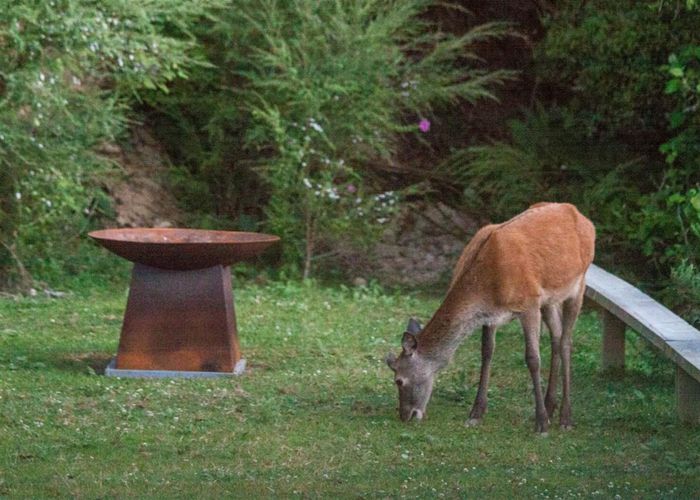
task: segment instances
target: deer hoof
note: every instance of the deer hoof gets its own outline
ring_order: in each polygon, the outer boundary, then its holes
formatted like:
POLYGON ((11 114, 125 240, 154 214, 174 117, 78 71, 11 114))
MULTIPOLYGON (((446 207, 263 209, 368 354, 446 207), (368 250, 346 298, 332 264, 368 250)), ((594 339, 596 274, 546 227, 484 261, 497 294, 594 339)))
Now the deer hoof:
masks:
POLYGON ((573 429, 573 425, 569 423, 565 424, 560 424, 560 429, 565 431, 569 431, 573 429))
POLYGON ((474 427, 480 424, 481 423, 481 419, 474 418, 470 418, 465 422, 465 426, 468 427, 474 427))
POLYGON ((537 421, 535 425, 535 432, 539 434, 540 436, 545 437, 546 437, 548 429, 547 419, 543 419, 542 421, 537 421))

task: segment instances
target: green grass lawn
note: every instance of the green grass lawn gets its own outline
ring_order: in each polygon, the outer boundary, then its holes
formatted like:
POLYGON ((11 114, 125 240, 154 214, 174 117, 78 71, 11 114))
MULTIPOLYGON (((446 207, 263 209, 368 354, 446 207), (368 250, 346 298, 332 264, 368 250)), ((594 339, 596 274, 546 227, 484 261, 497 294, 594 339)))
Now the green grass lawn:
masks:
POLYGON ((435 299, 363 289, 324 288, 318 285, 276 284, 238 286, 236 298, 241 342, 249 367, 243 377, 212 380, 142 380, 107 378, 99 374, 116 349, 126 295, 125 286, 87 291, 62 299, 0 299, 0 497, 292 497, 530 497, 555 498, 578 497, 624 498, 697 497, 700 493, 700 432, 676 422, 672 365, 658 358, 631 334, 626 375, 602 375, 598 368, 600 333, 594 314, 582 315, 575 336, 573 399, 576 427, 567 433, 554 426, 546 439, 533 434, 534 403, 519 328, 514 323, 498 332, 488 413, 481 427, 468 428, 463 425, 477 388, 480 340, 478 334, 465 341, 452 364, 440 375, 424 422, 404 424, 396 416, 397 395, 383 357, 388 350, 398 350, 400 335, 410 313, 426 320, 439 302, 435 299))

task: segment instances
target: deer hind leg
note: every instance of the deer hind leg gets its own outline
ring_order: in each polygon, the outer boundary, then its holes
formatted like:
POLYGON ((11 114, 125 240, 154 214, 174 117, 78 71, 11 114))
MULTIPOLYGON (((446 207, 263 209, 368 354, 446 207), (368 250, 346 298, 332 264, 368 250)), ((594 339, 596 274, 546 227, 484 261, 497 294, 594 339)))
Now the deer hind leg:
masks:
POLYGON ((478 391, 467 422, 468 426, 477 425, 481 420, 487 409, 488 399, 488 388, 490 376, 490 366, 495 346, 495 337, 496 327, 492 325, 484 325, 482 329, 481 364, 481 371, 478 391))
POLYGON ((573 329, 582 305, 585 286, 582 281, 579 293, 575 297, 568 299, 563 302, 562 313, 562 342, 561 346, 562 368, 562 401, 560 411, 560 427, 567 430, 571 429, 573 425, 570 396, 571 384, 571 365, 572 337, 573 329))
POLYGON ((551 358, 548 382, 545 398, 545 407, 550 421, 554 414, 557 405, 556 401, 557 383, 561 361, 562 320, 558 305, 549 305, 542 308, 543 318, 550 332, 551 340, 551 358))
POLYGON ((535 431, 541 433, 546 433, 548 428, 548 422, 547 411, 545 407, 541 384, 540 369, 539 338, 541 323, 541 313, 539 308, 534 308, 523 313, 520 318, 524 333, 526 346, 525 353, 525 359, 533 381, 535 400, 535 431))

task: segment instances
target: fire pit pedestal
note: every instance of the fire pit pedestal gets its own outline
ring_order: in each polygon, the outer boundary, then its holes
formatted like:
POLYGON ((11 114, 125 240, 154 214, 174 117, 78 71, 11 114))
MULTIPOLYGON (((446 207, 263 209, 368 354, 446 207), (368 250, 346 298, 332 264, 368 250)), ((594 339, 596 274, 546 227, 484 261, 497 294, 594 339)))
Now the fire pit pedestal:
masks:
POLYGON ((89 235, 105 248, 134 263, 129 294, 116 358, 105 371, 107 375, 131 377, 154 377, 163 376, 206 377, 239 374, 244 366, 238 341, 230 271, 231 264, 257 255, 280 238, 274 236, 256 233, 155 228, 136 228, 132 229, 112 229, 93 232, 89 235))

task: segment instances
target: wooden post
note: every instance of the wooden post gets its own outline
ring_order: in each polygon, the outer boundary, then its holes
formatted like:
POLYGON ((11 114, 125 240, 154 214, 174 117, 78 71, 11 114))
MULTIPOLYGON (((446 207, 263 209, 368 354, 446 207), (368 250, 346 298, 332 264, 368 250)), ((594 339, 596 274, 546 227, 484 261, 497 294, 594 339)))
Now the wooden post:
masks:
POLYGON ((676 367, 676 393, 678 414, 682 422, 692 424, 700 424, 700 382, 689 375, 679 366, 676 367))
POLYGON ((608 311, 605 310, 601 312, 603 330, 602 353, 602 370, 619 370, 624 369, 625 361, 625 332, 626 326, 624 322, 608 311))

